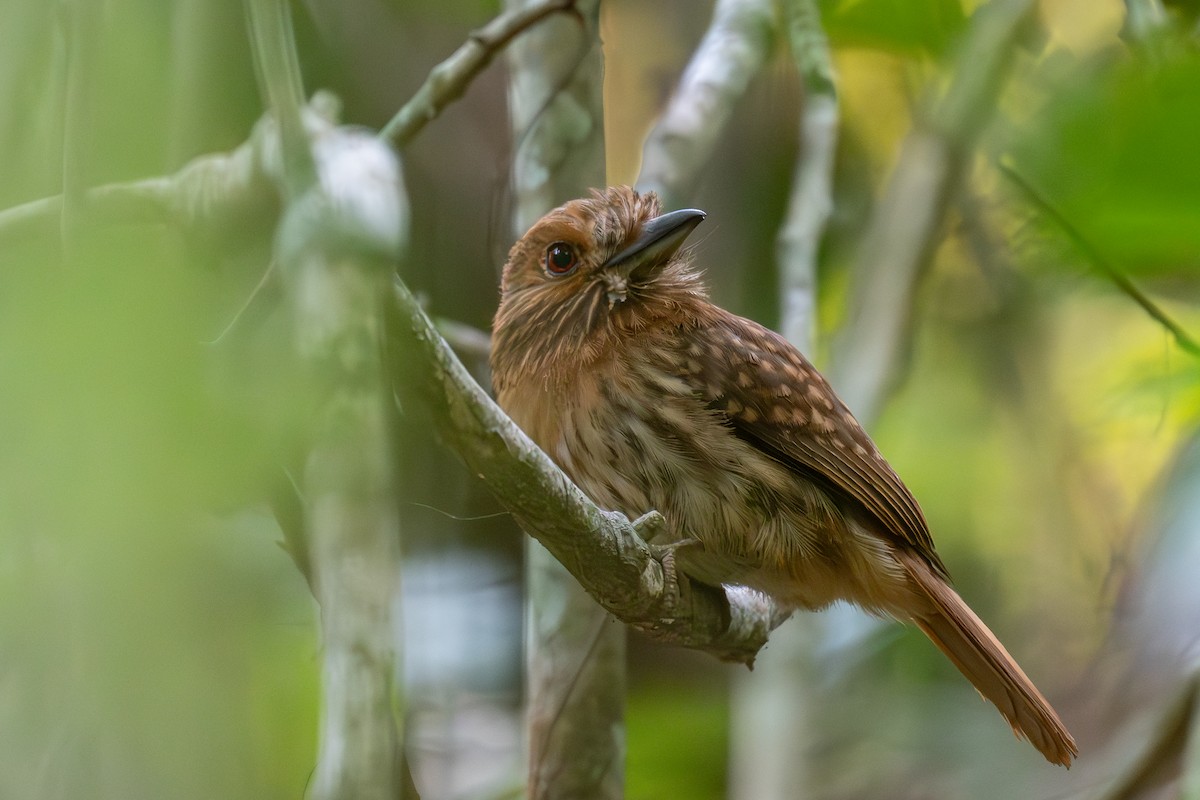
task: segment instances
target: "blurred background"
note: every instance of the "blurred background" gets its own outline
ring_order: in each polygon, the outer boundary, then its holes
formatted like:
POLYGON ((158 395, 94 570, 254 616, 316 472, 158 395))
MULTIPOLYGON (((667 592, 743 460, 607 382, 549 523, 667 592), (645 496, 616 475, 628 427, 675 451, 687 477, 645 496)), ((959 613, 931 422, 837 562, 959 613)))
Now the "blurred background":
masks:
MULTIPOLYGON (((1043 0, 1019 38, 991 115, 970 149, 912 301, 895 384, 870 432, 922 505, 956 585, 1060 710, 1084 752, 1071 774, 1043 764, 915 629, 878 627, 809 688, 806 798, 1101 797, 1171 730, 1168 717, 1195 673, 1200 615, 1200 363, 1101 269, 1096 258, 1127 276, 1182 328, 1200 337, 1200 64, 1196 3, 1043 0), (998 166, 1005 165, 1054 206, 1089 249, 1083 249, 998 166)), ((303 434, 285 321, 268 312, 230 326, 268 263, 272 223, 185 238, 168 226, 89 223, 68 236, 0 237, 0 798, 302 797, 315 759, 319 685, 317 617, 306 583, 284 551, 267 499, 303 434)), ((172 173, 196 155, 237 147, 262 113, 240 3, 235 0, 0 0, 0 209, 82 187, 172 173)), ((522 533, 423 425, 411 424, 400 456, 405 560, 403 610, 410 757, 423 798, 493 797, 520 779, 522 533)), ((826 0, 819 5, 833 52, 841 111, 833 214, 821 253, 814 362, 826 368, 856 282, 872 279, 853 258, 916 117, 970 62, 957 51, 980 3, 951 0, 826 0)), ((402 154, 414 224, 402 276, 436 316, 488 330, 509 237, 511 140, 502 58, 402 154)), ((770 325, 780 323, 774 241, 787 205, 804 91, 781 36, 752 83, 686 203, 709 212, 696 251, 721 305, 770 325)), ((412 94, 431 69, 501 9, 485 0, 307 0, 293 7, 306 88, 336 92, 346 121, 379 129, 412 94)), ((731 686, 741 668, 630 636, 628 798, 724 798, 730 790, 731 686)), ((710 2, 607 0, 602 4, 608 182, 634 182, 645 138, 710 20, 710 2)))

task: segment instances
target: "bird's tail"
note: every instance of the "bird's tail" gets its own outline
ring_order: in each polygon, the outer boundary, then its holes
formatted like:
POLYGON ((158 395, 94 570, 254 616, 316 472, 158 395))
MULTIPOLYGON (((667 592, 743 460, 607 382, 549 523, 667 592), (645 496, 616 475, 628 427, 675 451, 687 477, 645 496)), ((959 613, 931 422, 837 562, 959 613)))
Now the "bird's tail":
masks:
POLYGON ((1069 767, 1073 757, 1078 755, 1077 745, 1051 706, 995 636, 940 575, 919 555, 898 551, 897 557, 916 586, 931 602, 932 610, 913 619, 917 625, 971 682, 980 693, 997 707, 1019 737, 1024 735, 1050 762, 1069 767))

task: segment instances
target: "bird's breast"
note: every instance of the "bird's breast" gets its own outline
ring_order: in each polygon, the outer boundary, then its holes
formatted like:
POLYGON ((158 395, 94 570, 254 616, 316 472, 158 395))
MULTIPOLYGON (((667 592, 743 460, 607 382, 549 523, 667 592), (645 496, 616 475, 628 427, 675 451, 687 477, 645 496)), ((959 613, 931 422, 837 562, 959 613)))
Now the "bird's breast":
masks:
POLYGON ((694 538, 729 558, 772 558, 772 548, 780 549, 775 561, 790 561, 797 550, 812 548, 811 540, 818 535, 804 519, 788 511, 809 509, 825 499, 773 460, 737 437, 721 411, 715 410, 662 353, 629 348, 619 357, 598 361, 564 380, 550 382, 532 375, 507 385, 500 399, 509 414, 595 503, 633 518, 653 509, 663 513, 673 538, 694 538))
POLYGON ((851 543, 840 514, 825 491, 738 437, 722 412, 713 408, 670 361, 651 356, 599 362, 566 380, 551 382, 533 375, 507 383, 499 399, 510 415, 589 497, 601 507, 622 512, 631 519, 653 509, 662 513, 667 523, 667 540, 695 539, 702 546, 680 550, 677 559, 684 571, 708 583, 745 583, 767 591, 788 603, 818 608, 847 593, 837 578, 839 565, 847 559, 838 542, 851 543))

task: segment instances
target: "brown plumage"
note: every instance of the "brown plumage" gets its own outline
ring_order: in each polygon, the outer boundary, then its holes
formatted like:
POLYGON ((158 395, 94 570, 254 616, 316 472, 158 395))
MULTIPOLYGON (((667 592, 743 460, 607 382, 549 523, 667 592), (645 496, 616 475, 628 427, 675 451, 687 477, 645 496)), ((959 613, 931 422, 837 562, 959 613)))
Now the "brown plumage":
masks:
POLYGON ((825 380, 798 350, 772 331, 711 304, 698 274, 677 251, 704 214, 690 209, 660 216, 658 198, 619 186, 567 204, 543 217, 512 248, 503 275, 501 303, 495 319, 492 366, 498 402, 597 504, 636 517, 653 508, 663 513, 672 540, 693 540, 675 554, 680 570, 705 583, 745 583, 790 606, 818 609, 840 599, 917 624, 1009 722, 1052 762, 1068 766, 1078 748, 1054 711, 991 632, 952 589, 917 502, 825 380))

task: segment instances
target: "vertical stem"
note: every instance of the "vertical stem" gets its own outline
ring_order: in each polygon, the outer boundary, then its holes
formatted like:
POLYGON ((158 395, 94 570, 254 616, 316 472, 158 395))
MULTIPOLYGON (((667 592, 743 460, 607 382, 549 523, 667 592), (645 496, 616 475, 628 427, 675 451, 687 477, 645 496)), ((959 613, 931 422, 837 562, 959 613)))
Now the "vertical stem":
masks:
POLYGON ((312 785, 313 800, 393 800, 402 794, 403 769, 401 729, 396 724, 403 698, 392 682, 400 659, 395 620, 400 565, 398 513, 394 496, 394 471, 381 352, 382 308, 401 235, 404 205, 397 161, 386 145, 367 133, 336 130, 326 133, 316 152, 321 181, 288 205, 277 239, 277 254, 291 306, 298 354, 314 388, 313 440, 302 479, 310 544, 312 583, 321 610, 323 694, 317 764, 312 785))
POLYGON ((777 242, 782 308, 782 334, 803 352, 811 353, 815 319, 817 265, 820 243, 833 207, 833 175, 837 143, 839 112, 832 57, 824 34, 815 0, 788 0, 784 7, 791 50, 805 87, 800 123, 799 155, 795 167, 787 211, 777 242))
POLYGON ((168 125, 169 163, 178 164, 220 146, 224 139, 225 127, 233 124, 234 115, 228 113, 231 89, 220 80, 232 73, 228 65, 235 64, 243 44, 238 38, 244 25, 244 11, 239 0, 176 0, 172 12, 170 31, 170 68, 168 125))
MULTIPOLYGON (((357 382, 337 389, 324 401, 315 444, 308 458, 304 478, 307 498, 316 594, 321 608, 323 657, 322 670, 323 696, 317 765, 312 784, 313 800, 394 800, 401 790, 400 735, 394 716, 393 672, 399 655, 393 651, 392 603, 398 591, 398 524, 391 491, 391 462, 382 443, 389 442, 377 360, 367 374, 356 374, 357 382)), ((329 260, 319 255, 295 266, 302 272, 332 272, 338 274, 337 290, 367 310, 384 287, 357 264, 329 260)), ((359 319, 348 334, 373 343, 378 324, 378 313, 359 319)), ((301 280, 324 282, 314 275, 301 280)))
MULTIPOLYGON (((530 539, 527 549, 527 742, 529 763, 528 796, 532 800, 574 797, 607 800, 623 797, 625 657, 625 629, 586 594, 574 578, 540 545, 530 539)), ((577 15, 551 18, 515 42, 509 51, 512 76, 510 95, 516 150, 513 176, 515 197, 514 233, 520 235, 547 210, 604 182, 602 98, 602 56, 598 36, 598 0, 581 0, 576 6, 577 15)), ((508 0, 509 10, 530 4, 525 0, 508 0)))
MULTIPOLYGON (((511 72, 510 101, 515 147, 513 178, 515 201, 513 234, 520 235, 548 210, 603 184, 605 173, 602 96, 603 57, 598 36, 598 0, 578 0, 574 14, 552 17, 513 42, 508 51, 511 72)), ((506 0, 507 10, 534 5, 529 0, 506 0)))
POLYGON ((624 797, 624 728, 626 632, 624 626, 600 607, 556 559, 541 545, 531 539, 527 551, 527 621, 526 664, 529 777, 527 796, 532 800, 579 797, 613 800, 624 797))
POLYGON ((388 409, 389 395, 382 365, 383 307, 406 219, 398 162, 386 145, 369 133, 336 129, 323 134, 314 162, 322 179, 288 205, 277 238, 276 252, 291 308, 297 352, 314 390, 313 439, 302 477, 314 593, 320 605, 323 654, 321 719, 312 795, 315 800, 392 800, 406 794, 402 732, 395 719, 403 714, 402 693, 394 684, 402 639, 397 633, 400 563, 400 543, 388 409))

